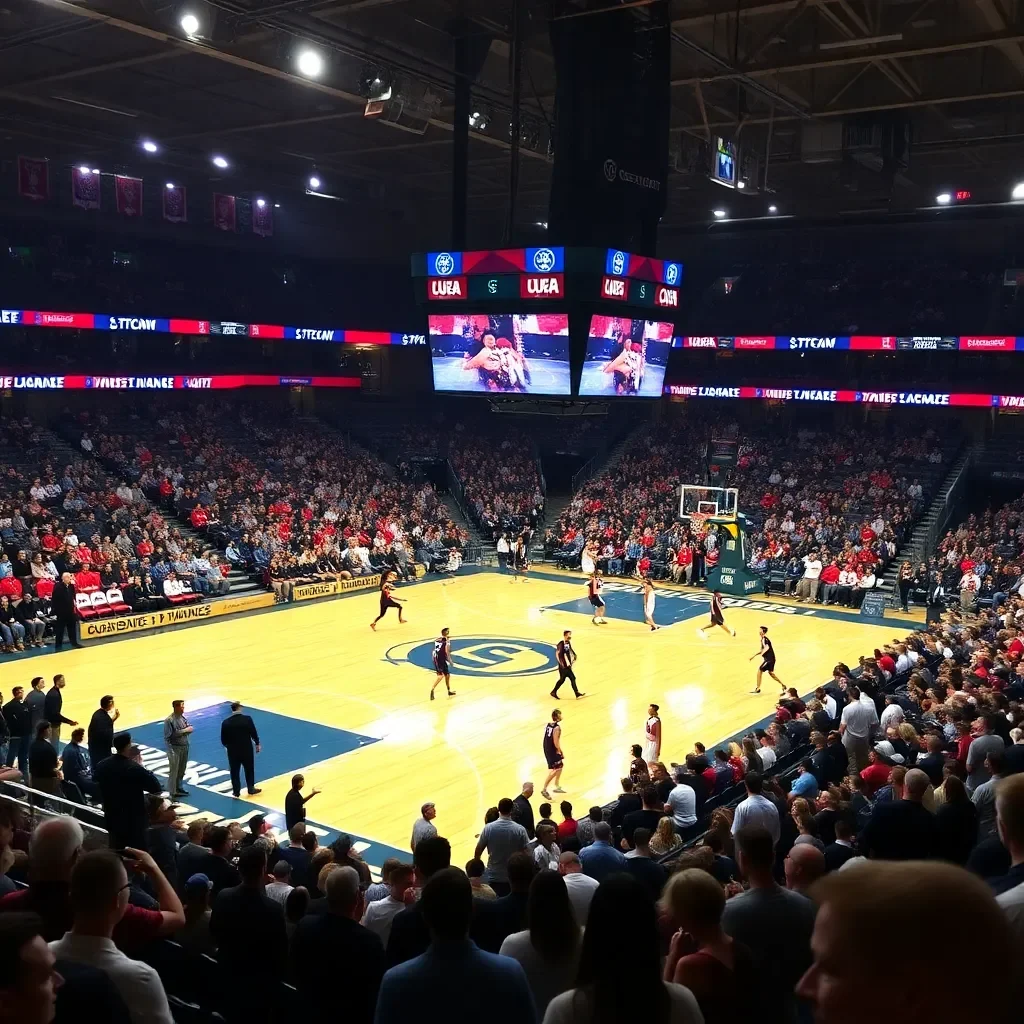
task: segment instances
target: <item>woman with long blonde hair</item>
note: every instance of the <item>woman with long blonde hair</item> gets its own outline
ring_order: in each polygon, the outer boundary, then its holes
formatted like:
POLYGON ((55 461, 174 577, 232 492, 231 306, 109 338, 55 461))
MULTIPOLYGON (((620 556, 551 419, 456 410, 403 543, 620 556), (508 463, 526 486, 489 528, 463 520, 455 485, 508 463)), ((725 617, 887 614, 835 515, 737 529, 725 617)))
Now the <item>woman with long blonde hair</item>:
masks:
POLYGON ((656 830, 650 841, 650 849, 653 855, 661 856, 682 846, 682 840, 675 830, 672 817, 665 816, 660 819, 656 830))

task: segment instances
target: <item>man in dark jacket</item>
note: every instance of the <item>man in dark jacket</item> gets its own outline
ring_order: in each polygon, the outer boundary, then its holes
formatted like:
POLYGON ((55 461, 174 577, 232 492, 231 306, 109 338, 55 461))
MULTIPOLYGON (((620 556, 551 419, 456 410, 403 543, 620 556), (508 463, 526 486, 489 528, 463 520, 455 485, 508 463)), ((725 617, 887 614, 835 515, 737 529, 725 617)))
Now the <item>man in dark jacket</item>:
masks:
POLYGON ((77 722, 62 715, 63 696, 61 691, 66 684, 63 674, 56 674, 53 679, 53 686, 46 694, 44 702, 44 717, 50 724, 50 740, 54 747, 59 749, 60 734, 62 724, 68 724, 73 727, 78 726, 77 722))
POLYGON ((149 825, 145 793, 161 793, 164 787, 154 774, 141 765, 138 748, 132 744, 130 733, 124 732, 114 737, 113 745, 116 753, 93 766, 93 777, 99 789, 104 811, 105 825, 109 834, 109 846, 113 849, 128 847, 146 850, 147 825, 149 825))
POLYGON ((259 753, 261 749, 259 737, 253 721, 249 715, 242 713, 242 704, 236 701, 231 704, 231 715, 222 722, 221 731, 221 743, 226 748, 229 764, 233 796, 240 797, 241 770, 244 769, 249 795, 257 795, 262 791, 255 786, 254 767, 254 752, 259 753))
POLYGON ((2 706, 2 712, 7 724, 10 734, 6 765, 13 768, 16 757, 23 776, 28 777, 28 767, 29 749, 32 740, 31 729, 31 713, 24 701, 24 687, 17 686, 12 689, 12 699, 2 706))
POLYGON ((74 577, 70 572, 64 572, 61 577, 54 585, 51 597, 51 606, 55 617, 55 650, 60 652, 65 632, 71 645, 77 648, 84 646, 79 642, 77 629, 74 577))
POLYGON ((114 696, 106 695, 101 698, 99 707, 93 714, 90 720, 88 730, 88 746, 90 759, 94 768, 103 760, 110 756, 113 748, 114 728, 114 723, 119 716, 119 712, 114 706, 114 696))

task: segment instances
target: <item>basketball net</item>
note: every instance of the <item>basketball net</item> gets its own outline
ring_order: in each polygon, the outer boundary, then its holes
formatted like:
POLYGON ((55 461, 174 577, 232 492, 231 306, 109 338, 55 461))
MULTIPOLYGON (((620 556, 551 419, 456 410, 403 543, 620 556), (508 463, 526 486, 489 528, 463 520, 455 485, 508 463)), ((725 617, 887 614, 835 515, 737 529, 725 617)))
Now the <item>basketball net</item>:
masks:
POLYGON ((700 512, 694 512, 690 514, 690 526, 694 536, 698 539, 703 539, 708 530, 708 526, 709 514, 700 512))

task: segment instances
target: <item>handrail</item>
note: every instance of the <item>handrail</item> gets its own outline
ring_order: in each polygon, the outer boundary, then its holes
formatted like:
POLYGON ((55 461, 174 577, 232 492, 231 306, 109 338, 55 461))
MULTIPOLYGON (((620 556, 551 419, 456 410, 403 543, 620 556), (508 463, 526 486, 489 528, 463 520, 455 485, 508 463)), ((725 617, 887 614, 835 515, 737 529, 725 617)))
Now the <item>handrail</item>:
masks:
POLYGON ((51 794, 21 783, 5 780, 0 783, 0 793, 27 810, 30 818, 63 815, 75 817, 85 829, 96 836, 106 837, 108 833, 103 825, 96 823, 104 820, 103 811, 93 806, 82 804, 64 797, 51 794), (21 795, 26 799, 18 799, 10 794, 10 789, 21 795), (60 805, 54 808, 53 804, 60 805))
POLYGON ((973 468, 977 455, 976 445, 969 450, 956 476, 942 497, 941 511, 928 531, 923 551, 914 551, 915 560, 920 560, 934 550, 940 537, 956 514, 966 488, 970 470, 973 468))

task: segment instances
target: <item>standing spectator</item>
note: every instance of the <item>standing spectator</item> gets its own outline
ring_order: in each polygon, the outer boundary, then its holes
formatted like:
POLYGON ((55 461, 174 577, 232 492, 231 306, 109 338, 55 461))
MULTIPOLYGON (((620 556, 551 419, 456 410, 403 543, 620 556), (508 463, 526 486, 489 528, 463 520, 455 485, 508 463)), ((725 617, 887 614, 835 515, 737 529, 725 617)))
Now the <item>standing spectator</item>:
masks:
POLYGON ((792 993, 794 986, 811 962, 810 942, 815 912, 813 903, 804 896, 779 886, 773 875, 775 842, 771 833, 761 825, 747 825, 736 833, 737 858, 740 869, 750 888, 727 900, 721 923, 725 932, 752 951, 755 963, 762 977, 771 978, 775 993, 770 1005, 763 1005, 761 1019, 784 1022, 793 1019, 796 1008, 792 993))
POLYGON ((826 871, 823 851, 812 844, 797 842, 785 857, 784 866, 786 886, 789 890, 808 896, 810 888, 826 871))
POLYGON ((578 923, 582 926, 586 925, 593 896, 599 885, 597 880, 583 873, 580 857, 575 852, 567 851, 560 854, 558 871, 565 881, 567 889, 578 923))
POLYGON ((671 982, 662 982, 661 952, 654 905, 634 879, 617 875, 601 884, 594 897, 584 935, 575 987, 555 997, 549 1005, 543 1024, 595 1024, 599 1021, 626 1021, 636 1018, 637 993, 643 992, 643 1019, 679 1024, 697 1024, 703 1020, 697 1002, 689 989, 671 982), (626 935, 629 943, 629 971, 622 970, 621 943, 626 935))
POLYGON ((174 940, 190 955, 197 956, 201 954, 214 955, 217 950, 209 931, 209 923, 211 915, 210 902, 213 884, 205 874, 195 873, 185 881, 182 900, 185 914, 185 926, 174 935, 174 940))
POLYGON ((153 773, 142 766, 138 748, 132 744, 130 733, 125 732, 115 735, 113 742, 115 753, 94 767, 93 775, 104 809, 105 826, 109 834, 109 843, 112 848, 128 847, 145 849, 148 816, 144 793, 162 793, 163 786, 153 773))
POLYGON ((534 840, 534 815, 530 800, 534 792, 534 783, 524 781, 521 793, 513 800, 512 820, 524 827, 530 840, 534 840))
POLYGON ((389 893, 385 898, 366 905, 361 920, 361 924, 379 937, 384 948, 388 945, 393 918, 407 907, 407 896, 411 901, 413 893, 411 889, 414 879, 414 869, 412 865, 398 863, 391 868, 388 878, 389 884, 389 893))
POLYGON ((690 868, 674 873, 666 887, 663 905, 677 929, 672 938, 664 969, 664 979, 688 987, 697 1000, 706 1024, 729 1024, 757 1019, 759 1008, 757 996, 757 970, 751 950, 728 935, 722 928, 722 918, 726 904, 723 888, 709 873, 697 868, 690 868), (692 951, 684 952, 688 941, 692 951))
POLYGON ((79 648, 83 646, 79 641, 77 629, 74 576, 69 572, 63 572, 60 579, 54 584, 50 600, 52 611, 55 617, 55 650, 60 652, 65 634, 72 647, 79 648))
POLYGON ((251 716, 244 714, 240 702, 234 701, 231 705, 231 715, 221 723, 221 743, 226 749, 229 765, 233 797, 240 798, 241 772, 244 768, 248 795, 257 795, 262 791, 255 786, 254 755, 262 752, 259 736, 251 716))
POLYGON ((536 872, 532 856, 527 850, 511 853, 507 867, 509 890, 507 894, 496 899, 479 903, 475 912, 470 936, 481 949, 491 952, 498 952, 502 943, 507 936, 525 927, 526 913, 529 889, 536 872))
POLYGON ((92 714, 89 725, 87 738, 90 758, 94 767, 98 766, 100 762, 111 755, 113 747, 114 725, 121 713, 116 709, 114 697, 110 695, 101 696, 99 707, 92 714))
POLYGON ((344 1018, 354 1024, 372 1024, 380 985, 384 970, 384 947, 379 936, 358 923, 364 907, 358 872, 353 867, 343 866, 331 873, 326 882, 326 913, 305 916, 297 925, 291 949, 291 974, 302 1001, 315 1018, 328 1020, 338 1012, 338 986, 341 982, 346 990, 344 1018))
POLYGON ((185 704, 184 700, 173 700, 172 705, 172 713, 163 722, 163 736, 168 759, 169 780, 168 787, 172 799, 188 796, 188 791, 183 789, 183 780, 187 764, 190 745, 189 737, 194 729, 184 716, 185 704))
POLYGON ((968 775, 966 783, 967 792, 973 795, 975 789, 991 777, 986 762, 987 755, 994 751, 1005 752, 1005 744, 1002 738, 994 732, 995 724, 992 715, 983 714, 972 723, 973 738, 968 749, 966 765, 968 775))
POLYGON ((128 905, 129 880, 121 859, 110 850, 97 850, 81 855, 71 873, 70 896, 73 918, 71 929, 61 939, 49 943, 55 957, 98 968, 109 977, 128 1007, 133 1024, 172 1024, 170 1008, 157 970, 140 961, 129 958, 115 946, 112 938, 115 927, 124 916, 128 905))
POLYGON ((990 751, 986 757, 986 767, 990 774, 990 778, 976 787, 972 795, 972 802, 978 813, 977 826, 977 839, 982 841, 996 835, 996 791, 1000 780, 1005 777, 1005 749, 990 751))
POLYGON ((853 826, 847 817, 840 817, 835 821, 834 828, 835 839, 833 843, 826 845, 824 852, 826 871, 836 871, 852 858, 857 856, 853 841, 853 826))
POLYGON ((525 850, 530 843, 525 828, 512 820, 513 800, 504 797, 498 804, 499 816, 497 820, 484 826, 476 846, 474 857, 479 860, 485 849, 488 854, 486 880, 499 896, 507 895, 510 890, 507 867, 509 857, 516 852, 525 850))
POLYGON ((731 830, 732 835, 736 837, 741 829, 747 826, 757 826, 763 828, 770 834, 773 844, 777 844, 780 837, 781 826, 778 809, 774 803, 762 795, 763 782, 761 776, 755 772, 748 772, 744 779, 747 796, 735 809, 731 830))
POLYGON ((935 811, 936 843, 936 857, 956 864, 965 865, 978 839, 978 809, 967 794, 965 787, 960 778, 950 775, 943 786, 944 799, 935 811))
POLYGON ((266 895, 283 907, 293 887, 291 883, 291 866, 288 861, 279 859, 275 862, 272 874, 275 880, 265 886, 266 895))
POLYGON ((258 1006, 263 996, 263 983, 254 990, 246 981, 258 969, 262 983, 283 979, 287 964, 287 940, 282 906, 269 898, 264 891, 266 872, 266 852, 262 847, 253 845, 242 849, 238 866, 242 884, 222 891, 214 899, 210 923, 210 933, 218 948, 218 961, 226 975, 224 983, 231 986, 246 986, 247 996, 244 1001, 248 1005, 258 1006))
POLYGON ((803 574, 796 587, 796 597, 798 602, 808 601, 813 603, 817 597, 819 581, 822 571, 822 563, 818 555, 817 549, 813 549, 810 553, 802 558, 804 569, 803 574))
POLYGON ((934 817, 922 804, 929 785, 928 775, 918 769, 910 769, 904 777, 902 798, 876 802, 861 836, 862 851, 869 858, 887 860, 927 860, 935 855, 937 848, 937 835, 934 817))
POLYGON ((304 775, 297 774, 292 776, 290 789, 285 798, 285 807, 286 827, 289 831, 295 824, 305 821, 305 804, 321 791, 314 787, 308 796, 303 796, 301 792, 305 782, 304 775))
POLYGON ((862 701, 860 688, 852 684, 847 687, 849 703, 844 707, 840 722, 840 732, 848 757, 849 769, 850 773, 859 773, 867 766, 872 732, 878 724, 878 717, 873 703, 862 701))
POLYGON ((436 837, 438 833, 433 821, 436 816, 436 808, 434 802, 428 801, 421 806, 420 817, 414 822, 410 844, 411 851, 415 852, 417 844, 424 839, 436 837))
POLYGON ((1012 1019, 1013 978, 1019 977, 1019 962, 1009 924, 984 883, 959 867, 941 864, 880 864, 864 862, 824 877, 813 892, 819 909, 814 927, 814 960, 795 989, 820 1024, 853 1024, 864 1019, 864 980, 870 978, 873 1004, 885 1008, 904 1024, 933 1024, 958 1021, 998 1021, 1012 1019), (973 957, 985 966, 989 984, 931 983, 927 981, 934 969, 933 951, 927 943, 908 943, 902 954, 900 971, 891 971, 888 944, 877 941, 880 935, 892 935, 906 920, 913 920, 918 935, 971 935, 973 957))
POLYGON ((577 972, 582 933, 577 923, 564 879, 555 872, 546 870, 539 873, 531 883, 527 908, 527 929, 509 935, 501 945, 500 954, 518 961, 525 972, 535 1003, 538 1019, 542 1019, 550 1000, 572 986, 577 972))
POLYGON ((467 940, 474 903, 468 879, 458 869, 447 868, 434 874, 424 888, 420 904, 424 921, 429 928, 430 944, 423 954, 388 971, 381 984, 375 1024, 408 1024, 411 1008, 435 1005, 444 1008, 444 1016, 453 1021, 479 1020, 483 1009, 490 1024, 536 1024, 537 1016, 527 979, 521 966, 513 960, 483 952, 467 940))
POLYGON ((626 869, 627 863, 625 856, 611 844, 613 838, 611 826, 606 822, 601 821, 594 826, 594 842, 580 851, 579 857, 585 873, 600 882, 610 875, 626 869))
POLYGON ((29 749, 29 785, 34 789, 57 796, 62 796, 61 787, 62 776, 59 768, 59 760, 57 752, 50 741, 50 723, 44 720, 37 723, 35 738, 29 749))
POLYGON ((12 688, 12 699, 2 706, 2 712, 10 733, 6 761, 7 767, 13 767, 16 758, 23 777, 28 778, 29 769, 28 758, 30 745, 32 740, 31 725, 31 712, 25 700, 23 687, 17 686, 12 688))
POLYGON ((36 735, 36 729, 38 725, 45 717, 45 702, 46 696, 43 689, 45 681, 41 675, 31 679, 29 692, 24 699, 30 713, 30 738, 34 739, 36 735))
MULTIPOLYGON (((421 902, 417 901, 394 917, 386 951, 386 965, 392 966, 406 962, 425 952, 431 942, 427 924, 422 913, 421 902)), ((413 854, 413 860, 417 884, 422 888, 434 874, 449 867, 451 856, 451 848, 448 840, 442 837, 431 837, 420 842, 413 854)))
POLYGON ((539 870, 557 870, 559 858, 561 852, 556 842, 557 832, 553 826, 546 824, 538 824, 536 832, 537 843, 534 849, 534 860, 539 870))
POLYGON ((652 899, 656 900, 660 898, 668 873, 665 867, 653 859, 650 843, 651 835, 647 829, 639 828, 634 831, 634 839, 635 847, 626 858, 626 868, 641 884, 652 899))
POLYGON ((998 830, 1001 842, 1010 858, 1011 865, 1006 874, 990 882, 1000 905, 1008 916, 1019 940, 1024 941, 1024 775, 1018 774, 1007 779, 1001 784, 997 797, 998 830))
POLYGON ((53 685, 44 697, 44 717, 50 722, 50 740, 55 749, 59 749, 60 735, 62 724, 68 724, 75 728, 79 723, 63 716, 62 711, 63 701, 62 690, 66 684, 64 674, 58 674, 53 677, 53 685))

